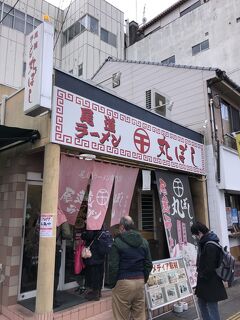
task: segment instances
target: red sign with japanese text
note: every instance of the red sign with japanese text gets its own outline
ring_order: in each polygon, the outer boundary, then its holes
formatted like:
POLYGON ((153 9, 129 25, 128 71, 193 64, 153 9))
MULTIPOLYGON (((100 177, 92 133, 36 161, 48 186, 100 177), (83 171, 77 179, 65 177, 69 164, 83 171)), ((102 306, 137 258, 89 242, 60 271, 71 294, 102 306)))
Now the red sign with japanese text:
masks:
POLYGON ((100 230, 102 226, 108 207, 110 197, 113 185, 116 167, 116 166, 106 163, 94 162, 93 165, 92 179, 89 192, 88 199, 87 224, 87 230, 100 230))
POLYGON ((74 225, 86 191, 89 180, 92 170, 93 165, 92 161, 88 161, 82 160, 64 155, 61 156, 60 169, 59 196, 58 211, 58 217, 57 224, 59 225, 64 222, 64 216, 65 216, 69 224, 74 225))
POLYGON ((129 214, 129 211, 133 194, 136 181, 139 169, 135 168, 132 168, 117 166, 115 177, 113 200, 111 220, 111 226, 115 225, 119 223, 122 216, 125 216, 129 214))
POLYGON ((115 110, 91 100, 90 100, 54 86, 54 99, 52 119, 51 141, 56 143, 94 152, 132 160, 149 164, 161 166, 198 174, 205 174, 204 145, 179 135, 155 126, 133 117, 115 110))

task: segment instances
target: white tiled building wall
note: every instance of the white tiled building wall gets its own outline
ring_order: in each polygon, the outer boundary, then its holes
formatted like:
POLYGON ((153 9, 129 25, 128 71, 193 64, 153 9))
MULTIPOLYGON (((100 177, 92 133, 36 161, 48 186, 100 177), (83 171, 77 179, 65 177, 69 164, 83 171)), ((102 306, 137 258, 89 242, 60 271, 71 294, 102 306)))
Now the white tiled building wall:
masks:
MULTIPOLYGON (((52 5, 45 1, 39 0, 35 1, 29 0, 20 0, 15 8, 25 14, 25 25, 27 20, 27 15, 35 18, 39 21, 42 21, 44 15, 49 15, 50 22, 54 24, 55 32, 55 41, 58 36, 58 40, 54 52, 54 65, 68 72, 73 69, 73 75, 78 76, 78 66, 83 63, 83 78, 90 78, 108 56, 111 56, 122 59, 124 54, 124 31, 123 27, 124 19, 122 12, 103 0, 76 0, 71 3, 70 9, 67 14, 67 7, 64 11, 52 5), (80 34, 63 46, 62 42, 63 38, 63 32, 86 14, 90 15, 98 20, 98 34, 94 34, 87 30, 80 34), (101 27, 117 36, 117 43, 116 47, 108 44, 100 39, 100 33, 101 27), (64 19, 65 21, 61 32, 60 32, 64 19)), ((23 32, 16 30, 16 28, 7 26, 3 24, 0 24, 0 51, 1 55, 0 64, 0 85, 4 85, 18 89, 24 86, 24 81, 25 42, 26 36, 23 32)), ((9 6, 13 6, 16 2, 12 0, 5 0, 4 3, 9 6)), ((3 0, 0 0, 0 9, 3 2, 3 0)), ((6 14, 2 12, 2 17, 6 14)))

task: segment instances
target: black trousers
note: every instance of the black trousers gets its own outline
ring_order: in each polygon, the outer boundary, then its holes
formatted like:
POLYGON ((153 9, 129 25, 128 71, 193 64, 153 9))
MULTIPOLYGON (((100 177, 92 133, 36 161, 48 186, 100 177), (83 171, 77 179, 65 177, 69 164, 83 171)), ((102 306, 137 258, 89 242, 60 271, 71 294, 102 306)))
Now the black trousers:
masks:
POLYGON ((57 289, 59 281, 59 276, 61 264, 61 254, 62 250, 57 245, 56 250, 55 264, 54 281, 54 292, 53 299, 57 298, 56 297, 57 289))
POLYGON ((103 284, 104 265, 104 263, 96 265, 87 265, 85 269, 85 287, 95 290, 101 291, 103 284))

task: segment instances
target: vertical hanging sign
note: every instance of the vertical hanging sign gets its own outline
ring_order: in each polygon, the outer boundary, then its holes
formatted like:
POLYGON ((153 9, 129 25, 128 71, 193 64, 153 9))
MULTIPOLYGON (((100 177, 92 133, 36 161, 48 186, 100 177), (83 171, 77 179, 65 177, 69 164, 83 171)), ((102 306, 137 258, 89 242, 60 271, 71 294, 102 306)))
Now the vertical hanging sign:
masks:
POLYGON ((183 257, 185 260, 187 271, 192 288, 196 285, 196 267, 197 249, 195 245, 193 237, 192 237, 190 228, 194 220, 194 216, 193 207, 188 177, 184 175, 164 172, 157 170, 156 173, 157 184, 160 202, 169 251, 171 257, 183 257))
POLYGON ((48 110, 51 110, 52 83, 53 63, 53 46, 54 32, 53 25, 46 22, 43 22, 26 37, 26 71, 25 80, 24 103, 24 113, 34 117, 48 110))
POLYGON ((122 216, 128 215, 134 190, 139 169, 135 168, 130 168, 118 166, 116 169, 115 180, 112 211, 111 222, 111 226, 115 225, 119 223, 122 216))
POLYGON ((116 166, 109 164, 104 163, 94 162, 91 184, 88 197, 88 201, 87 224, 87 230, 100 230, 104 221, 105 216, 107 211, 113 185, 116 167, 116 166))

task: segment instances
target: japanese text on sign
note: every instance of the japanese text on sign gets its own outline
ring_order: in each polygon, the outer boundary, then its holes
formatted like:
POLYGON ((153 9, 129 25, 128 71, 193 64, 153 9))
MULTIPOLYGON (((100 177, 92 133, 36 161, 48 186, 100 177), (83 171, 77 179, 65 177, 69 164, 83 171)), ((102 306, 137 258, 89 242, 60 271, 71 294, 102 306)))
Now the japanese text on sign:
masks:
MULTIPOLYGON (((163 129, 154 126, 150 124, 84 98, 55 87, 55 100, 52 121, 52 128, 51 141, 54 142, 96 152, 102 153, 148 163, 200 174, 205 174, 204 151, 203 144, 197 142, 163 129)), ((182 207, 186 207, 187 203, 182 203, 182 207)))

